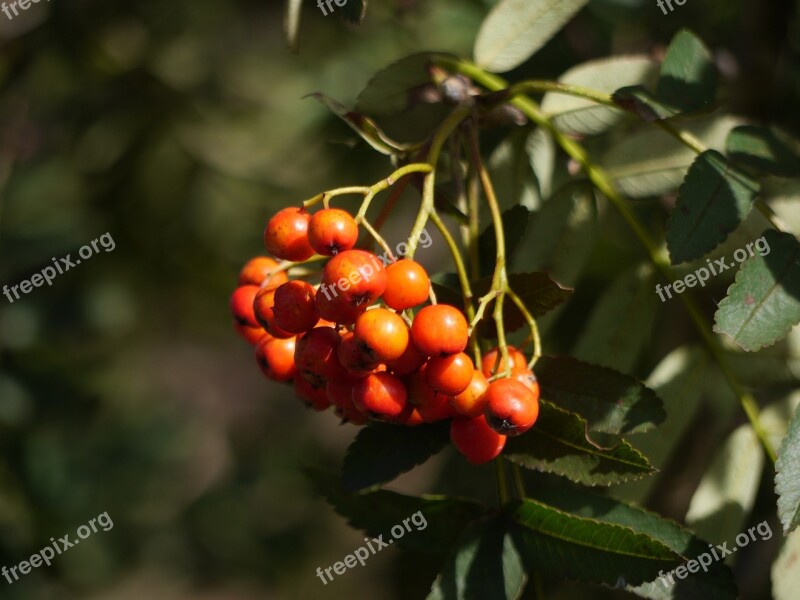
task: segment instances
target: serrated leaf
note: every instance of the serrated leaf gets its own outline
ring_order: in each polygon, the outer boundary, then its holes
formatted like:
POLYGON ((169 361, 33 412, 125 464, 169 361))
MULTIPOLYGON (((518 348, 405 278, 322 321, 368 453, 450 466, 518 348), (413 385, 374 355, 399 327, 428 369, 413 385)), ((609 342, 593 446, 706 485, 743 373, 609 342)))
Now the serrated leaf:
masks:
POLYGON ((446 554, 468 524, 486 514, 489 510, 478 503, 463 499, 440 496, 415 497, 384 490, 352 494, 342 488, 337 474, 310 468, 309 474, 317 490, 351 526, 375 537, 382 534, 385 543, 394 537, 397 545, 406 550, 428 554, 446 554), (392 533, 392 528, 399 525, 405 532, 399 537, 392 533), (408 520, 408 526, 404 527, 404 520, 408 520))
POLYGON ((655 281, 650 267, 633 267, 618 277, 604 292, 593 309, 590 317, 572 353, 574 357, 584 361, 626 372, 633 368, 641 352, 650 341, 650 337, 658 306, 657 296, 654 291, 655 281))
POLYGON ((656 472, 645 457, 622 439, 612 448, 601 448, 586 439, 587 422, 578 415, 560 408, 542 399, 538 418, 535 426, 523 435, 507 439, 503 454, 506 459, 523 467, 562 476, 574 482, 592 486, 597 485, 610 485, 638 479, 656 472))
MULTIPOLYGON (((559 486, 554 488, 548 487, 537 490, 536 495, 539 500, 574 515, 626 527, 662 543, 675 553, 683 557, 694 559, 708 550, 709 545, 675 522, 641 508, 617 501, 574 486, 559 486)), ((649 582, 634 586, 628 585, 627 590, 643 598, 686 600, 735 600, 738 594, 732 572, 723 562, 713 562, 707 572, 701 571, 682 580, 674 576, 672 586, 666 579, 656 578, 649 582)))
POLYGON ((593 190, 582 187, 578 189, 572 187, 556 194, 537 212, 532 217, 528 233, 522 241, 519 250, 511 263, 514 270, 543 270, 549 272, 555 280, 567 286, 575 285, 581 272, 591 253, 599 233, 598 207, 593 190))
MULTIPOLYGON (((517 205, 503 212, 501 216, 505 238, 507 259, 511 260, 524 236, 528 226, 530 215, 530 211, 522 205, 517 205)), ((496 260, 497 250, 496 238, 494 232, 494 228, 491 224, 479 235, 478 245, 480 260, 480 271, 482 276, 490 276, 493 272, 496 260)))
POLYGON ((796 568, 800 560, 800 530, 796 530, 787 536, 782 548, 771 569, 772 591, 774 600, 796 600, 797 592, 800 587, 800 569, 796 568))
POLYGON ((636 585, 654 579, 658 572, 676 567, 681 561, 681 555, 673 551, 665 544, 642 533, 638 533, 627 527, 571 514, 533 499, 526 499, 513 509, 511 516, 519 526, 514 529, 514 539, 526 563, 532 568, 552 576, 614 586, 630 584, 636 585))
POLYGON ((299 48, 299 36, 301 24, 302 10, 302 0, 287 0, 284 18, 284 30, 288 45, 291 51, 296 53, 299 48))
POLYGON ((348 448, 343 467, 343 484, 346 490, 355 491, 385 483, 423 463, 443 449, 449 441, 449 424, 444 422, 410 427, 405 427, 388 424, 372 424, 360 430, 355 439, 348 448))
POLYGON ((581 9, 587 4, 589 0, 500 0, 491 10, 482 24, 476 39, 474 52, 476 64, 492 72, 503 72, 511 70, 524 62, 543 46, 581 9))
POLYGON ((678 199, 667 223, 666 240, 672 264, 678 264, 701 257, 716 248, 734 230, 744 221, 751 209, 759 190, 758 183, 734 169, 718 151, 710 150, 700 154, 691 166, 679 191, 678 199))
POLYGON ((341 119, 375 150, 389 156, 405 153, 410 147, 394 141, 387 137, 372 120, 357 112, 349 110, 346 106, 320 93, 313 93, 306 97, 312 97, 325 106, 341 119))
MULTIPOLYGON (((640 55, 630 55, 593 60, 579 65, 567 71, 559 78, 559 82, 604 92, 611 93, 620 88, 640 84, 654 84, 658 67, 656 62, 649 57, 640 55)), ((541 107, 559 129, 568 133, 580 135, 596 135, 609 129, 626 117, 624 112, 583 98, 550 92, 544 96, 541 107)))
POLYGON ((347 0, 346 4, 337 11, 340 18, 347 22, 355 24, 360 24, 363 20, 366 14, 367 8, 367 0, 347 0))
POLYGON ((800 173, 800 158, 797 153, 796 148, 785 136, 781 136, 770 130, 762 127, 751 125, 745 125, 736 128, 730 132, 727 141, 727 153, 732 160, 745 166, 773 175, 781 177, 797 177, 800 173))
POLYGON ((727 540, 732 540, 741 531, 754 504, 764 463, 763 453, 758 439, 751 426, 743 425, 736 429, 718 449, 692 497, 685 521, 698 535, 711 541, 721 543, 727 540))
POLYGON ((788 432, 781 445, 776 466, 775 488, 778 495, 778 514, 784 529, 784 533, 788 535, 800 525, 800 406, 795 411, 788 432))
MULTIPOLYGON (((680 186, 688 169, 697 157, 695 152, 662 130, 649 126, 640 132, 627 135, 604 154, 600 162, 614 181, 620 192, 633 198, 657 196, 673 192, 680 186)), ((681 127, 698 139, 707 147, 719 150, 723 149, 728 132, 741 121, 723 115, 688 122, 681 127)))
POLYGON ((717 74, 711 54, 701 40, 689 30, 683 30, 676 34, 669 47, 662 66, 656 94, 659 100, 684 112, 700 109, 712 103, 715 95, 717 74))
POLYGON ((432 82, 427 68, 432 56, 430 53, 421 53, 408 56, 397 61, 376 73, 369 81, 366 86, 359 94, 355 106, 355 110, 363 114, 376 115, 388 115, 400 112, 408 107, 411 93, 418 87, 432 82))
POLYGON ((570 357, 542 357, 536 365, 535 370, 544 397, 561 407, 577 413, 587 420, 591 431, 618 435, 646 431, 663 421, 666 415, 661 401, 654 392, 632 377, 607 368, 582 362, 570 357))
POLYGON ((613 101, 623 109, 627 111, 635 114, 644 121, 651 122, 667 119, 675 115, 676 111, 672 108, 665 105, 657 100, 647 89, 640 85, 630 86, 619 89, 612 94, 613 101))
POLYGON ((737 345, 747 351, 756 351, 763 347, 771 345, 786 336, 793 326, 800 322, 800 243, 790 234, 767 230, 764 236, 770 252, 765 256, 755 255, 744 263, 737 274, 735 282, 729 287, 727 296, 720 304, 715 316, 714 332, 727 334, 737 345))
POLYGON ((453 552, 435 581, 427 600, 516 600, 522 593, 526 580, 525 570, 518 552, 507 529, 506 520, 503 515, 495 515, 476 522, 467 527, 453 552))

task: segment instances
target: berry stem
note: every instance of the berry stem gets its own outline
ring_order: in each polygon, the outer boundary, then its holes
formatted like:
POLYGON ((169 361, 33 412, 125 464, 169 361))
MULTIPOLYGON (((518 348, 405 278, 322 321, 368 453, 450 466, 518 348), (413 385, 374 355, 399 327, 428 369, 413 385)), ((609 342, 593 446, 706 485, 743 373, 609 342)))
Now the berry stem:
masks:
POLYGON ((532 370, 535 364, 541 356, 542 351, 541 344, 541 340, 536 320, 527 308, 522 300, 514 291, 509 288, 506 293, 521 312, 529 327, 531 334, 531 338, 533 345, 533 355, 528 364, 528 369, 532 370))
MULTIPOLYGON (((605 171, 593 163, 581 145, 565 135, 541 112, 538 103, 526 96, 515 98, 512 103, 533 122, 549 132, 564 151, 581 165, 593 184, 617 210, 635 233, 651 261, 667 281, 675 280, 676 276, 658 247, 641 224, 626 199, 618 193, 605 171)), ((731 390, 737 398, 770 460, 775 463, 776 453, 760 421, 757 402, 754 397, 743 389, 729 364, 719 341, 711 332, 693 296, 688 293, 679 295, 708 351, 717 363, 731 390)), ((439 66, 463 74, 491 91, 500 91, 508 87, 508 83, 500 77, 489 73, 471 63, 446 56, 436 58, 439 66)), ((678 136, 685 143, 690 142, 686 136, 678 136)))

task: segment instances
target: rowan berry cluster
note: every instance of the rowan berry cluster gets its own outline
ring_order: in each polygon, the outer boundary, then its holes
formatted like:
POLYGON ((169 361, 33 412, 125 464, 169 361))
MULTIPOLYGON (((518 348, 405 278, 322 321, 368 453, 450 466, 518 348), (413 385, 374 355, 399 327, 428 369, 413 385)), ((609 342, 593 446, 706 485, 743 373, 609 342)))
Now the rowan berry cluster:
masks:
POLYGON ((521 351, 508 347, 508 365, 497 348, 485 354, 477 367, 466 352, 471 332, 462 311, 447 304, 428 303, 432 284, 424 267, 408 257, 384 265, 372 252, 355 248, 360 231, 356 220, 345 210, 326 207, 312 214, 304 208, 285 208, 269 219, 264 235, 265 246, 273 257, 255 257, 243 267, 230 303, 236 330, 255 347, 255 358, 264 375, 275 381, 291 383, 298 397, 317 412, 331 408, 343 422, 361 425, 373 420, 411 426, 451 419, 451 441, 469 461, 479 465, 500 455, 508 436, 518 435, 530 429, 538 415, 539 386, 521 351), (330 258, 322 269, 319 286, 287 276, 287 269, 312 258, 315 254, 330 258), (334 290, 334 293, 316 293, 320 290, 334 290))

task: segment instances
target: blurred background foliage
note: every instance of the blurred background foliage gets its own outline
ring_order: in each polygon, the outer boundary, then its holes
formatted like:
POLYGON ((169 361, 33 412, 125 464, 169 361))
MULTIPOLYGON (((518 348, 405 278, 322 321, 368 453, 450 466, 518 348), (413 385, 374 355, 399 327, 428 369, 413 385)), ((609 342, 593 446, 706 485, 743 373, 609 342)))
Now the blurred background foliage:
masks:
MULTIPOLYGON (((256 369, 249 348, 231 331, 227 301, 241 263, 262 251, 261 232, 266 218, 278 208, 340 185, 369 183, 386 174, 390 165, 305 94, 320 91, 350 105, 372 74, 395 59, 427 49, 468 55, 490 0, 371 0, 365 23, 353 27, 306 4, 299 56, 287 52, 282 32, 283 3, 248 0, 54 0, 34 5, 11 22, 0 14, 0 283, 13 285, 107 231, 117 244, 13 304, 0 297, 0 565, 12 566, 106 510, 116 526, 11 585, 0 579, 0 597, 13 599, 78 598, 411 598, 423 596, 438 566, 389 550, 324 587, 314 574, 359 546, 361 539, 312 490, 301 469, 306 464, 337 466, 355 429, 337 426, 334 417, 306 412, 287 389, 267 383, 256 369)), ((513 76, 555 77, 579 61, 626 52, 660 53, 678 28, 691 27, 714 49, 735 111, 800 133, 800 34, 795 5, 784 0, 691 0, 666 16, 650 0, 597 0, 513 76)), ((707 399, 657 487, 639 493, 637 498, 666 515, 682 520, 692 493, 720 439, 743 420, 713 381, 707 399)), ((571 308, 547 328, 546 350, 568 351, 600 290, 631 261, 636 244, 613 219, 587 269, 571 308)), ((392 487, 415 492, 493 493, 491 470, 469 468, 449 450, 392 487)), ((800 351, 796 336, 776 349, 777 363, 749 363, 749 385, 769 384, 768 397, 780 398, 796 384, 800 351)), ((688 335, 678 306, 671 306, 653 326, 653 340, 631 371, 645 378, 665 352, 688 335)), ((741 556, 739 574, 744 598, 768 597, 769 566, 776 538, 741 556)), ((762 483, 753 514, 754 523, 775 511, 768 477, 762 483)), ((563 586, 564 597, 615 597, 615 593, 563 586)), ((439 239, 423 258, 434 271, 445 257, 439 239)), ((390 236, 408 224, 413 206, 389 223, 390 236)), ((718 299, 730 280, 716 282, 718 299)))

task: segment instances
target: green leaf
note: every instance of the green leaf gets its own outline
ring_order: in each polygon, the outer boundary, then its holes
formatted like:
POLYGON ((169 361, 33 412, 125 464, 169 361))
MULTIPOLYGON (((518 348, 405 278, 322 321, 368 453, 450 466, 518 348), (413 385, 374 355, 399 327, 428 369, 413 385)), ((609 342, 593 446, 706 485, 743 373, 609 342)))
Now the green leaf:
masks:
POLYGON ((576 414, 562 409, 542 399, 540 403, 540 414, 534 427, 521 436, 508 438, 503 454, 506 459, 523 467, 562 476, 574 482, 589 485, 610 485, 638 479, 656 472, 645 457, 624 440, 620 440, 613 448, 602 448, 587 439, 587 422, 576 414))
POLYGON ((291 51, 295 53, 299 50, 299 36, 301 24, 302 10, 302 0, 287 0, 286 11, 284 17, 284 30, 288 45, 291 51))
POLYGON ((500 0, 492 9, 482 24, 477 36, 474 50, 475 60, 479 66, 493 72, 503 72, 511 70, 524 62, 543 46, 582 8, 587 4, 589 0, 500 0))
POLYGON ((681 561, 681 555, 671 550, 666 544, 642 533, 635 532, 631 528, 571 514, 534 499, 526 499, 513 510, 512 517, 519 526, 514 529, 514 539, 527 565, 531 568, 552 576, 615 586, 630 584, 639 584, 654 579, 658 572, 676 567, 681 561))
POLYGON ((661 103, 646 89, 640 85, 621 88, 612 95, 613 101, 626 111, 634 113, 644 121, 651 122, 667 119, 676 115, 675 110, 661 103))
POLYGON ((677 202, 667 223, 666 240, 672 263, 677 264, 701 257, 711 251, 727 238, 729 234, 739 226, 751 210, 759 189, 758 183, 734 169, 721 154, 712 149, 699 155, 692 165, 680 190, 677 202))
POLYGON ((396 142, 387 137, 372 120, 361 114, 350 110, 338 102, 320 93, 314 93, 307 96, 317 100, 346 123, 375 150, 389 156, 405 153, 410 147, 396 142))
POLYGON ((343 464, 343 482, 346 490, 355 491, 385 483, 423 463, 443 449, 449 443, 449 423, 441 422, 413 427, 406 427, 388 424, 372 424, 361 429, 349 447, 343 464))
POLYGON ((798 407, 793 416, 788 433, 780 447, 776 468, 775 486, 778 497, 778 513, 784 528, 784 533, 788 535, 800 525, 800 407, 798 407))
POLYGON ((555 194, 532 218, 528 233, 522 241, 515 257, 511 262, 513 270, 546 270, 557 281, 567 286, 575 285, 582 270, 591 254, 599 233, 599 226, 597 202, 592 190, 585 187, 571 187, 555 194))
POLYGON ((591 431, 617 435, 646 431, 663 421, 666 416, 661 401, 654 392, 632 377, 607 368, 582 362, 571 357, 542 357, 536 365, 535 371, 542 390, 542 396, 561 407, 577 413, 588 420, 591 431))
POLYGON ((800 530, 796 530, 787 536, 782 548, 771 569, 772 592, 774 600, 797 600, 797 592, 800 587, 800 570, 796 567, 800 559, 800 530))
POLYGON ((711 541, 721 543, 727 540, 732 540, 742 530, 753 507, 760 482, 764 461, 759 441, 752 427, 748 425, 742 425, 734 431, 718 449, 692 497, 685 521, 698 535, 711 541))
POLYGON ((489 167, 495 186, 495 190, 501 210, 521 205, 531 210, 537 209, 541 202, 541 198, 537 181, 532 165, 532 159, 527 152, 525 131, 517 131, 509 136, 495 148, 489 160, 489 167))
POLYGON ((472 501, 441 496, 414 497, 385 490, 380 490, 356 494, 347 493, 342 487, 336 474, 317 469, 309 469, 308 472, 317 490, 351 526, 375 537, 382 535, 385 543, 394 538, 398 546, 406 550, 428 554, 447 554, 467 524, 487 514, 487 508, 472 501), (401 526, 404 530, 403 536, 397 536, 399 529, 392 533, 392 527, 401 526), (404 525, 404 520, 408 520, 408 525, 404 525))
POLYGON ((430 84, 431 80, 428 70, 432 54, 428 53, 421 53, 408 56, 393 63, 376 73, 370 80, 358 96, 355 106, 356 111, 364 114, 375 115, 388 115, 400 112, 409 106, 411 93, 417 88, 426 84, 430 84))
POLYGON ((552 183, 554 175, 556 162, 556 146, 552 135, 548 131, 538 128, 527 137, 525 148, 538 185, 539 199, 539 204, 549 198, 552 192, 552 183))
POLYGON ((757 126, 745 125, 735 128, 729 135, 727 141, 727 153, 732 160, 742 165, 773 175, 781 177, 795 177, 800 176, 800 158, 796 151, 796 145, 785 135, 780 136, 771 130, 757 126))
POLYGON ((720 304, 715 316, 714 332, 727 334, 736 344, 745 350, 752 352, 773 344, 787 335, 791 328, 800 321, 800 244, 792 235, 769 230, 763 234, 770 252, 764 257, 757 254, 745 262, 737 274, 735 282, 729 287, 727 296, 720 304))
MULTIPOLYGON (((662 195, 673 192, 680 186, 688 169, 697 157, 695 152, 662 130, 648 126, 640 132, 626 135, 606 152, 600 162, 615 182, 620 192, 633 198, 641 198, 662 195)), ((705 146, 715 149, 723 149, 728 132, 741 122, 733 118, 717 115, 681 124, 682 128, 701 141, 705 146)))
POLYGON ((337 11, 340 18, 347 22, 355 24, 360 24, 363 20, 366 14, 367 6, 367 0, 347 0, 347 3, 337 11))
POLYGON ((521 596, 526 580, 526 575, 522 560, 512 541, 504 515, 494 515, 473 523, 465 530, 454 551, 448 559, 434 583, 427 600, 515 600, 521 596))
POLYGON ((701 40, 690 31, 684 30, 676 34, 669 47, 661 69, 656 95, 660 101, 684 111, 694 111, 705 107, 712 103, 715 95, 717 74, 711 54, 701 40))
POLYGON ((605 291, 596 304, 588 321, 572 353, 574 357, 587 362, 626 372, 633 368, 642 350, 649 344, 653 324, 659 303, 655 291, 655 280, 651 269, 645 266, 631 268, 616 279, 605 291))
MULTIPOLYGON (((655 83, 658 64, 649 57, 641 55, 632 55, 593 60, 570 69, 559 78, 559 82, 604 92, 609 94, 622 87, 655 83)), ((559 129, 568 133, 580 135, 595 135, 606 131, 626 117, 624 112, 583 98, 550 92, 544 96, 541 107, 559 129)))
MULTIPOLYGON (((528 226, 530 215, 530 211, 522 205, 517 205, 504 212, 502 216, 502 222, 505 235, 507 259, 511 259, 524 236, 528 226)), ((492 274, 495 266, 497 251, 497 247, 494 226, 489 224, 479 237, 478 242, 480 261, 480 271, 483 276, 488 276, 492 274)))
MULTIPOLYGON (((538 489, 536 493, 537 499, 570 514, 628 528, 663 544, 678 555, 693 559, 708 551, 709 545, 678 524, 641 508, 617 501, 574 486, 560 486, 538 489)), ((667 580, 653 577, 651 581, 634 587, 629 585, 627 590, 641 597, 654 599, 697 600, 735 600, 738 595, 732 572, 723 562, 713 562, 706 572, 701 570, 685 579, 673 578, 674 585, 670 585, 667 580)))

